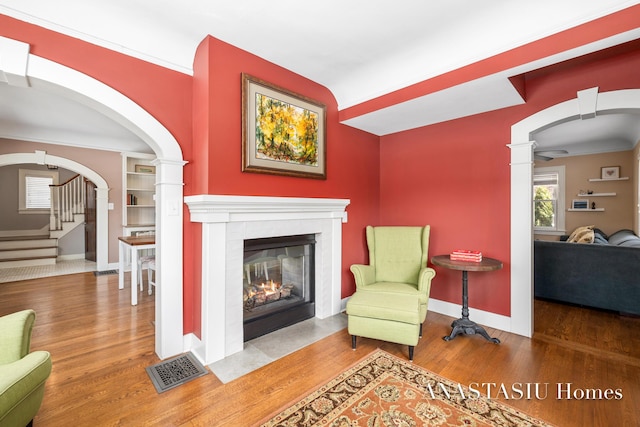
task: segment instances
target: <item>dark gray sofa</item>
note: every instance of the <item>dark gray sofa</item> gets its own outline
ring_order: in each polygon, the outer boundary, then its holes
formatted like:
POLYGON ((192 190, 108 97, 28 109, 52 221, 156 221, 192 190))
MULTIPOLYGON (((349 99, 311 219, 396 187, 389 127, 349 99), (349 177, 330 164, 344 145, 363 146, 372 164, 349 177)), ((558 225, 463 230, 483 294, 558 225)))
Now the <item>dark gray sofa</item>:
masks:
POLYGON ((536 297, 603 309, 611 310, 626 314, 640 315, 640 238, 630 230, 621 230, 608 237, 595 228, 596 236, 594 243, 572 243, 561 241, 534 241, 534 293, 536 297))

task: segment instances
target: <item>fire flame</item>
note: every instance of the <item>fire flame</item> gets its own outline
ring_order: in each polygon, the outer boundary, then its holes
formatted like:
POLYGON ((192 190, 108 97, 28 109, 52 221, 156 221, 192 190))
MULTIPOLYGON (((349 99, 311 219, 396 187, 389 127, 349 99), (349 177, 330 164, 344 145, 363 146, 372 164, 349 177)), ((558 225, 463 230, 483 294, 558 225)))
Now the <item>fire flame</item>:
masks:
POLYGON ((267 281, 269 282, 264 282, 257 286, 256 285, 257 290, 253 289, 248 292, 248 297, 252 297, 258 293, 258 292, 262 292, 266 295, 271 295, 277 292, 281 288, 281 284, 277 283, 272 280, 267 281))
POLYGON ((262 283, 261 286, 264 291, 268 295, 272 294, 276 292, 280 286, 276 284, 273 280, 271 280, 267 283, 262 283))

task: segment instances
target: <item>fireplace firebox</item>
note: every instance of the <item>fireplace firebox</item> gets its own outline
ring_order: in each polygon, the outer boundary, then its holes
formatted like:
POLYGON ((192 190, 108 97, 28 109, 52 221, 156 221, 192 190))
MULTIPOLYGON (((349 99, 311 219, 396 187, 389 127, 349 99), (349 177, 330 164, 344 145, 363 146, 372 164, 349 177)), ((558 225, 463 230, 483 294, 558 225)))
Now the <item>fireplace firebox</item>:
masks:
POLYGON ((314 287, 315 275, 315 235, 311 234, 244 240, 243 276, 243 304, 244 342, 315 316, 314 287))

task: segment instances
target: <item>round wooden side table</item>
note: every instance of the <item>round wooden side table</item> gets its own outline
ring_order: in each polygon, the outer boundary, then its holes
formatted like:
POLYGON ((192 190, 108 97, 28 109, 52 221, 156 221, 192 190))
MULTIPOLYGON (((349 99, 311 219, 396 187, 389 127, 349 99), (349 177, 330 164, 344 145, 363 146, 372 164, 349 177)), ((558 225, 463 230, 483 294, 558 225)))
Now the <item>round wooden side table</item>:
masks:
POLYGON ((479 272, 490 271, 501 269, 503 265, 501 261, 495 259, 483 257, 482 261, 475 262, 451 260, 449 255, 439 255, 431 258, 432 264, 454 270, 462 271, 462 317, 454 321, 451 325, 453 329, 450 335, 443 337, 444 340, 449 341, 453 339, 460 334, 472 335, 478 334, 490 341, 499 344, 500 339, 490 337, 484 328, 469 319, 468 300, 468 279, 467 274, 470 270, 479 272))

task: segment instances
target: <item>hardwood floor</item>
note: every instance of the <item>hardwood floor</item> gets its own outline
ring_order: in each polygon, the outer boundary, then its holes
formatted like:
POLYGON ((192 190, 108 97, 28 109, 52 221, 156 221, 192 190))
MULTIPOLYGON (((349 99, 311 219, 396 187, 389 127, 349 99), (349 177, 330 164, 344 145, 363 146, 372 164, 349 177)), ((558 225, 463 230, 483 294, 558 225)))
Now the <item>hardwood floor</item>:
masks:
MULTIPOLYGON (((406 346, 359 338, 357 351, 352 351, 346 329, 227 384, 222 384, 212 373, 158 395, 144 368, 160 361, 153 351, 154 297, 141 292, 138 306, 131 307, 129 290, 118 291, 116 275, 94 276, 91 272, 0 284, 0 315, 28 308, 36 309, 37 317, 32 340, 32 349, 46 349, 52 354, 53 372, 47 383, 43 406, 34 422, 34 426, 250 426, 342 371, 378 347, 401 357, 406 357, 406 346)), ((424 327, 424 335, 416 349, 415 363, 465 386, 475 383, 486 396, 486 383, 492 383, 491 397, 559 426, 638 426, 640 421, 636 408, 640 402, 640 319, 536 300, 535 314, 536 331, 532 339, 490 329, 489 334, 503 341, 498 346, 478 336, 458 337, 448 343, 441 339, 450 332, 451 318, 430 312, 424 327), (542 383, 548 383, 546 397, 516 400, 510 388, 519 383, 542 383), (583 392, 595 390, 617 389, 622 398, 598 399, 577 398, 583 392), (503 383, 509 399, 496 392, 503 383), (568 387, 576 394, 565 396, 568 387)))

